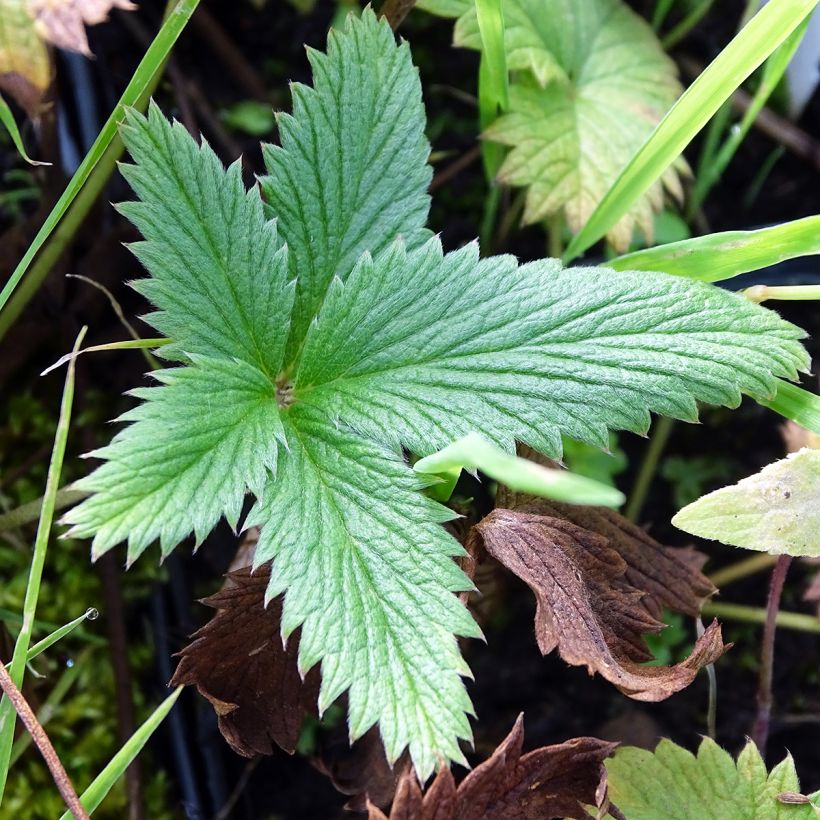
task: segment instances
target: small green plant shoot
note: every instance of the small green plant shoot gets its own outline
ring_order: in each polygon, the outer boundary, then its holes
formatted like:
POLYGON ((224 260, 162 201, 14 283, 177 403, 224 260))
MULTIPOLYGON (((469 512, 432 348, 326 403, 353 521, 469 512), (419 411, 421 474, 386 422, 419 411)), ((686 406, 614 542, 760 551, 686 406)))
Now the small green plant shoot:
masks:
POLYGON ((652 412, 694 422, 699 402, 736 407, 744 393, 762 402, 773 400, 780 379, 794 380, 810 365, 800 329, 755 303, 702 282, 655 272, 586 267, 567 269, 555 258, 520 264, 511 255, 482 258, 475 243, 447 253, 427 228, 430 173, 420 81, 408 47, 370 10, 329 35, 327 53, 308 51, 314 86, 292 84, 293 112, 278 116, 280 144, 263 149, 268 174, 247 190, 238 162, 226 170, 206 142, 199 144, 152 105, 146 117, 131 111, 120 133, 134 162, 121 170, 139 199, 118 206, 145 238, 131 248, 151 275, 133 286, 155 306, 146 320, 170 341, 158 350, 169 366, 153 374, 159 385, 133 390, 140 403, 119 418, 124 426, 110 444, 90 454, 104 462, 75 486, 91 495, 65 515, 71 537, 92 537, 95 557, 126 541, 129 565, 156 540, 164 557, 191 534, 198 546, 222 517, 237 528, 248 492, 255 500, 242 525, 262 528, 253 565, 272 563, 266 601, 282 596, 281 636, 285 640, 300 628, 298 667, 302 673, 321 663, 320 712, 347 691, 351 740, 377 724, 391 763, 407 748, 422 779, 445 761, 465 761, 458 741, 470 739, 472 706, 462 680, 469 672, 456 639, 482 633, 456 594, 474 586, 455 561, 465 550, 441 525, 455 514, 421 491, 434 479, 411 468, 406 453, 425 459, 471 433, 511 456, 518 441, 554 459, 561 456, 561 435, 606 449, 611 429, 646 432, 652 412))

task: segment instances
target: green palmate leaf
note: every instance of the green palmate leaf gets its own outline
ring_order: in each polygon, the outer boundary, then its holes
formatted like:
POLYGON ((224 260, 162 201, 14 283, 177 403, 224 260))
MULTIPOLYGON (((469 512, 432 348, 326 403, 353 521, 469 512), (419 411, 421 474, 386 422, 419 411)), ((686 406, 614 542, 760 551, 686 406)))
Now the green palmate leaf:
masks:
MULTIPOLYGON (((512 148, 499 173, 499 179, 512 185, 528 187, 524 220, 532 223, 563 211, 572 230, 578 231, 621 171, 676 99, 680 89, 674 64, 664 53, 650 27, 620 0, 504 0, 508 68, 531 73, 531 77, 520 75, 510 88, 510 110, 486 131, 485 136, 512 148)), ((662 204, 664 186, 681 195, 677 171, 674 167, 609 231, 608 238, 618 248, 627 248, 637 224, 648 238, 653 233, 653 214, 662 204)), ((475 10, 470 9, 456 22, 455 44, 480 49, 481 41, 475 10)))
POLYGON ((802 449, 734 485, 714 491, 683 508, 673 519, 672 523, 686 532, 741 547, 770 553, 820 557, 820 543, 817 535, 820 530, 820 450, 802 449))
POLYGON ((473 430, 511 455, 518 439, 557 457, 563 434, 606 447, 608 428, 647 429, 650 409, 693 420, 698 400, 735 406, 743 391, 763 401, 774 397, 777 385, 808 365, 799 330, 762 307, 707 285, 654 273, 623 273, 594 268, 566 271, 554 260, 519 266, 511 256, 480 260, 475 245, 445 256, 437 239, 423 243, 429 170, 417 76, 406 45, 396 46, 388 27, 368 11, 331 37, 328 55, 311 54, 317 88, 294 87, 295 114, 281 118, 283 148, 266 151, 271 174, 263 184, 276 225, 266 221, 259 190, 245 191, 236 165, 224 171, 214 155, 152 109, 147 119, 131 114, 124 135, 136 164, 124 170, 141 199, 122 208, 146 237, 133 248, 152 274, 136 285, 157 307, 148 320, 171 339, 160 351, 180 364, 156 374, 161 385, 133 391, 144 402, 121 417, 129 425, 95 455, 105 462, 75 487, 93 494, 66 515, 73 536, 93 536, 96 556, 127 539, 129 562, 156 539, 165 555, 190 532, 200 541, 223 515, 235 526, 247 489, 257 498, 248 522, 262 526, 256 562, 272 560, 268 598, 283 594, 282 631, 287 636, 300 626, 299 662, 303 672, 321 661, 321 708, 348 690, 351 738, 378 722, 391 762, 408 745, 419 773, 426 776, 440 759, 462 760, 457 741, 469 737, 469 703, 461 678, 467 671, 453 636, 479 633, 454 593, 471 587, 453 560, 463 549, 440 525, 452 514, 419 491, 426 481, 403 461, 403 446, 424 457, 473 430))
POLYGON ((322 659, 321 711, 349 687, 349 721, 351 738, 357 738, 379 719, 388 759, 394 761, 408 744, 418 771, 425 777, 432 771, 437 754, 463 761, 456 739, 472 736, 465 713, 472 710, 460 676, 468 673, 452 633, 475 636, 481 633, 453 592, 471 588, 470 582, 451 559, 464 550, 439 524, 454 515, 417 491, 424 483, 408 468, 399 455, 338 426, 313 408, 293 406, 286 422, 289 452, 277 476, 249 517, 249 524, 263 525, 255 557, 256 565, 275 557, 268 599, 286 590, 281 624, 285 637, 302 624, 298 661, 303 672, 322 659))
POLYGON ((127 538, 129 565, 157 538, 165 555, 193 531, 199 544, 223 515, 236 527, 247 488, 259 495, 270 470, 275 470, 279 438, 284 438, 273 385, 262 373, 243 362, 195 357, 193 366, 157 371, 153 374, 163 385, 131 391, 144 402, 121 416, 119 420, 137 422, 124 428, 109 445, 89 454, 106 462, 89 476, 75 483, 74 488, 95 494, 66 514, 65 521, 73 525, 67 534, 78 537, 94 535, 93 554, 98 556, 127 538))
POLYGON ((308 56, 314 73, 314 88, 292 84, 293 116, 283 114, 278 117, 281 146, 265 145, 264 154, 269 175, 261 180, 262 190, 289 250, 291 275, 298 281, 287 360, 291 363, 334 275, 345 279, 363 251, 377 252, 400 235, 412 246, 431 235, 425 227, 429 208, 427 189, 432 173, 427 161, 430 147, 424 135, 425 119, 419 79, 406 42, 397 48, 392 31, 369 13, 343 33, 330 31, 327 55, 308 49, 308 56))
POLYGON ((122 132, 126 146, 137 163, 120 169, 142 201, 122 204, 118 207, 138 227, 145 240, 130 247, 153 276, 135 283, 135 287, 159 309, 146 318, 155 328, 174 340, 162 349, 162 356, 185 361, 192 354, 240 359, 275 378, 281 364, 293 296, 293 286, 287 282, 287 251, 278 249, 279 241, 274 224, 267 221, 257 191, 245 191, 239 161, 226 170, 207 144, 198 147, 181 124, 170 125, 153 103, 145 120, 131 111, 122 132))
POLYGON ((771 397, 776 387, 774 375, 793 377, 808 361, 797 340, 803 332, 740 297, 703 284, 657 274, 616 272, 601 268, 562 268, 558 260, 544 260, 520 266, 510 255, 480 259, 474 243, 445 256, 437 239, 409 254, 399 242, 375 260, 365 255, 345 283, 333 281, 317 322, 311 327, 294 387, 294 400, 312 405, 370 435, 425 456, 474 431, 511 453, 518 439, 555 458, 561 454, 561 433, 606 448, 609 428, 646 432, 652 411, 692 421, 697 417, 696 400, 736 407, 743 391, 760 398, 771 397))
POLYGON ((748 742, 736 761, 713 741, 705 737, 695 755, 666 739, 661 740, 654 752, 632 747, 620 748, 606 763, 609 794, 613 804, 630 820, 656 820, 660 817, 681 820, 815 820, 816 814, 810 803, 796 804, 783 802, 799 793, 799 784, 792 757, 788 756, 768 773, 758 750, 752 742, 748 742))

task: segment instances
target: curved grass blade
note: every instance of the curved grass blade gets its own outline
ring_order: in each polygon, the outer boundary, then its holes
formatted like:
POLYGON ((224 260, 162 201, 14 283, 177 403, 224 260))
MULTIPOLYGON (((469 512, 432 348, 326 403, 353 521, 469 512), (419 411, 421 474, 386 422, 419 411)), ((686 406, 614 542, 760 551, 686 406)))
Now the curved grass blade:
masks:
POLYGON ((35 644, 29 649, 25 659, 27 663, 34 659, 60 640, 72 632, 87 620, 94 620, 98 618, 99 614, 98 610, 90 606, 82 615, 63 625, 35 644))
MULTIPOLYGON (((40 587, 52 525, 55 506, 67 441, 73 403, 75 370, 73 361, 68 365, 59 418, 47 476, 46 487, 32 556, 32 560, 23 607, 23 621, 14 647, 13 656, 8 668, 9 674, 14 684, 18 688, 22 685, 39 595, 40 587)), ((15 708, 6 696, 0 702, 0 803, 5 788, 13 739, 15 723, 15 708)), ((87 329, 83 327, 76 340, 74 349, 79 350, 87 329)))
POLYGON ((617 257, 605 264, 617 270, 653 270, 707 282, 717 282, 751 271, 757 270, 792 258, 820 254, 820 215, 806 218, 759 230, 722 232, 647 249, 617 257))
POLYGON ((10 108, 4 99, 0 95, 0 121, 4 125, 10 136, 16 149, 22 158, 28 163, 35 166, 42 165, 51 165, 51 163, 32 160, 26 152, 24 144, 14 117, 10 108))
MULTIPOLYGON (((88 153, 0 293, 0 338, 4 335, 24 305, 18 305, 14 314, 5 314, 4 308, 15 289, 30 267, 35 257, 55 230, 71 205, 83 189, 100 161, 112 145, 117 135, 117 131, 126 107, 139 105, 144 102, 159 77, 169 53, 188 21, 199 4, 199 0, 178 0, 134 73, 132 78, 88 153)), ((117 145, 117 156, 122 150, 121 145, 117 145)))
POLYGON ((523 458, 506 453, 476 433, 471 433, 439 451, 416 462, 413 468, 417 473, 446 475, 455 468, 481 471, 515 491, 533 494, 569 503, 599 505, 613 507, 620 506, 624 500, 622 493, 616 489, 593 480, 564 470, 547 468, 523 458))
POLYGON ((743 81, 779 47, 814 9, 819 0, 771 0, 751 20, 684 93, 662 121, 606 194, 584 227, 573 239, 565 254, 564 261, 574 259, 605 235, 611 228, 680 155, 685 148, 743 81))
MULTIPOLYGON (((88 787, 80 796, 80 802, 89 814, 93 813, 99 806, 117 781, 137 756, 153 733, 171 710, 184 687, 180 686, 159 705, 150 716, 135 732, 88 787)), ((71 820, 71 813, 65 812, 59 820, 71 820)))

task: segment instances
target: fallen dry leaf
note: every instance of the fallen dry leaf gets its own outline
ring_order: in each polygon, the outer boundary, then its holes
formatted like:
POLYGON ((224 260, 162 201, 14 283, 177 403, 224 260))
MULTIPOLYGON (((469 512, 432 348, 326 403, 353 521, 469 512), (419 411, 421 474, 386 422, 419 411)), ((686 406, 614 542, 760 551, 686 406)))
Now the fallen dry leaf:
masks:
MULTIPOLYGON (((643 666, 651 657, 643 639, 644 634, 660 631, 664 626, 651 612, 658 605, 647 606, 647 591, 632 584, 627 577, 628 563, 604 536, 557 517, 501 509, 497 509, 476 526, 475 531, 489 554, 529 585, 538 600, 535 621, 536 640, 544 656, 557 648, 561 657, 571 665, 585 665, 592 674, 596 671, 632 698, 648 701, 662 700, 690 684, 700 668, 714 661, 726 651, 718 624, 714 622, 697 642, 690 657, 675 666, 643 666)), ((659 591, 665 586, 663 579, 656 579, 659 591)))
MULTIPOLYGON (((524 734, 522 714, 510 733, 489 758, 469 773, 457 788, 450 768, 442 768, 428 789, 423 793, 413 771, 408 768, 402 774, 389 816, 391 820, 549 820, 553 818, 590 818, 583 805, 597 806, 603 813, 607 810, 606 777, 603 761, 618 745, 585 736, 558 745, 543 747, 522 756, 524 734)), ((387 816, 376 806, 369 804, 369 820, 388 820, 387 816)), ((621 816, 610 807, 613 816, 621 816)))
POLYGON ((84 26, 96 24, 105 20, 113 7, 128 10, 136 7, 128 0, 0 0, 0 91, 9 94, 31 117, 36 116, 44 95, 51 81, 52 67, 46 43, 91 56, 84 26))
POLYGON ((41 38, 60 48, 76 51, 91 56, 84 26, 97 24, 106 20, 111 9, 133 10, 136 6, 128 0, 28 0, 27 9, 34 22, 35 29, 41 38))
POLYGON ((281 599, 276 599, 264 608, 264 596, 270 573, 264 566, 253 574, 248 566, 228 574, 224 588, 202 602, 218 610, 209 623, 195 633, 193 641, 180 652, 180 661, 170 685, 195 685, 200 693, 212 703, 217 714, 220 731, 237 754, 249 757, 273 752, 273 742, 290 753, 294 751, 305 714, 315 714, 320 680, 318 668, 310 671, 303 682, 297 668, 298 638, 293 634, 284 648, 280 635, 281 599))

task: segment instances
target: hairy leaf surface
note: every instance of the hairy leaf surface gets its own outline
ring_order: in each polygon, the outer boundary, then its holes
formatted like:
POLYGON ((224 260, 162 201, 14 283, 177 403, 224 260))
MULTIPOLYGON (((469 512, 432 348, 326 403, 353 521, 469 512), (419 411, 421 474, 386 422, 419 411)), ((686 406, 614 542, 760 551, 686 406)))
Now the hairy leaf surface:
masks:
POLYGON ((285 591, 281 629, 285 637, 302 625, 298 664, 303 672, 322 660, 321 712, 348 688, 350 736, 355 740, 379 719, 388 758, 392 763, 408 744, 417 770, 425 777, 434 768, 436 751, 456 761, 463 758, 455 739, 472 737, 465 712, 472 709, 460 676, 468 673, 452 634, 476 636, 481 633, 453 592, 471 588, 469 581, 451 559, 464 551, 440 524, 454 515, 417 491, 423 484, 397 454, 334 423, 315 409, 294 404, 285 420, 288 454, 247 522, 263 526, 254 565, 274 558, 267 599, 285 591))
POLYGON ((132 422, 117 434, 110 444, 89 454, 106 461, 75 486, 94 494, 66 514, 63 520, 72 525, 68 534, 73 537, 93 537, 92 553, 97 557, 121 541, 128 540, 128 563, 132 562, 157 538, 165 556, 184 538, 193 532, 198 544, 224 515, 235 528, 247 490, 260 494, 269 471, 275 469, 278 449, 277 434, 282 429, 273 386, 259 371, 241 362, 196 357, 192 366, 157 371, 153 374, 162 384, 158 387, 138 388, 131 393, 144 401, 118 419, 132 422))
POLYGON ((776 376, 794 377, 809 362, 798 341, 803 332, 738 296, 695 282, 652 273, 629 274, 598 268, 562 268, 555 259, 520 265, 510 256, 479 259, 475 244, 444 256, 437 239, 410 253, 399 242, 375 259, 365 255, 345 282, 334 279, 317 323, 311 327, 296 380, 294 400, 307 403, 369 435, 406 446, 419 455, 429 455, 473 430, 512 453, 516 438, 553 457, 561 454, 561 433, 606 448, 609 428, 646 432, 652 411, 691 421, 697 418, 696 400, 736 407, 743 391, 758 398, 773 395, 776 376))
POLYGON ((800 792, 793 759, 789 755, 768 773, 764 762, 754 744, 749 741, 735 762, 729 754, 708 738, 703 738, 696 756, 666 739, 661 740, 654 752, 632 747, 621 748, 606 763, 611 800, 631 820, 657 820, 660 816, 674 820, 814 820, 816 813, 810 804, 788 805, 777 799, 780 794, 800 792))
MULTIPOLYGON (((537 222, 553 214, 563 213, 573 231, 579 230, 619 174, 681 93, 675 65, 666 55, 649 26, 621 0, 503 0, 508 68, 518 72, 510 88, 509 111, 490 126, 484 136, 512 148, 498 174, 500 181, 528 188, 524 222, 537 222)), ((627 249, 637 224, 649 239, 653 234, 653 212, 662 206, 664 185, 678 196, 682 195, 677 172, 686 166, 679 164, 664 176, 607 235, 615 248, 627 249)), ((474 4, 470 4, 455 25, 454 44, 481 50, 481 40, 474 4)), ((449 0, 438 9, 440 0, 431 0, 425 5, 446 16, 460 10, 449 0)))
POLYGON ((767 466, 761 471, 732 486, 721 488, 700 498, 677 513, 672 522, 675 526, 694 535, 753 550, 795 556, 820 557, 818 534, 820 530, 820 450, 805 448, 767 466))
POLYGON ((267 145, 264 154, 269 175, 261 180, 262 190, 290 252, 290 269, 298 284, 288 356, 289 363, 298 353, 299 347, 334 275, 344 280, 364 251, 376 253, 401 234, 411 247, 430 235, 425 226, 429 208, 427 189, 432 173, 427 163, 430 147, 424 135, 425 119, 419 79, 406 42, 397 47, 391 30, 368 11, 359 23, 342 32, 330 31, 327 54, 308 49, 314 80, 313 88, 292 84, 293 115, 281 114, 278 119, 281 146, 267 145))
POLYGON ((293 300, 293 285, 288 283, 287 251, 280 248, 275 226, 266 220, 257 190, 245 191, 239 161, 226 170, 207 143, 198 146, 180 123, 170 124, 153 103, 146 119, 131 111, 121 134, 136 164, 123 166, 121 171, 141 200, 120 205, 119 209, 135 224, 145 239, 130 247, 152 275, 135 283, 135 287, 159 309, 146 319, 173 342, 162 349, 163 356, 185 361, 189 354, 241 359, 275 379, 281 364, 293 300))

